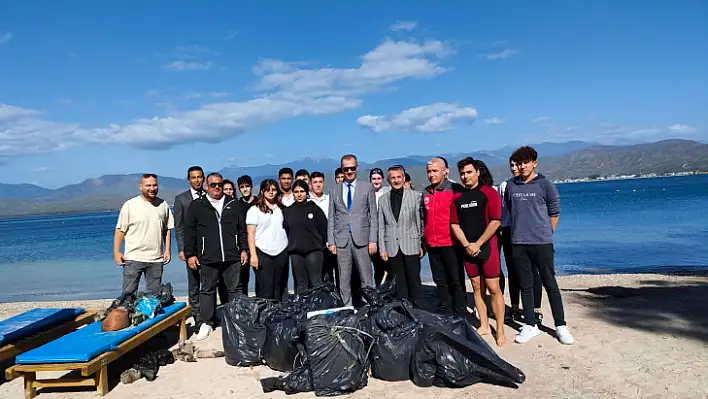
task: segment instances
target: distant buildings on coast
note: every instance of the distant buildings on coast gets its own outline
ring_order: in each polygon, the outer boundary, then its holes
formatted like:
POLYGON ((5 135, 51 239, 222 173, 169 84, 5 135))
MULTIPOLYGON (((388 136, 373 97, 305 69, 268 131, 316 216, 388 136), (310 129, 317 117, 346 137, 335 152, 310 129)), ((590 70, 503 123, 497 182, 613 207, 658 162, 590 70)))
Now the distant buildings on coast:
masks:
POLYGON ((552 181, 556 184, 600 181, 609 181, 620 180, 639 179, 648 178, 667 177, 686 176, 708 174, 708 172, 702 171, 685 171, 683 172, 673 172, 662 174, 653 173, 645 174, 621 175, 611 175, 607 176, 595 175, 582 178, 576 178, 560 179, 552 181))

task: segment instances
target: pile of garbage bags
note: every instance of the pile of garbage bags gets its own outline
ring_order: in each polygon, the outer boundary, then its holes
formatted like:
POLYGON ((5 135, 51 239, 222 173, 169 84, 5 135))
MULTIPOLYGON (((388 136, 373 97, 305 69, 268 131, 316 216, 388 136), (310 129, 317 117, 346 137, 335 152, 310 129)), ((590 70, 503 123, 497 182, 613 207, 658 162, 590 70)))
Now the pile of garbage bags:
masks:
POLYGON ((364 289, 362 293, 367 305, 357 311, 352 308, 343 308, 343 302, 334 284, 328 281, 323 285, 298 295, 291 295, 285 303, 243 296, 219 307, 217 314, 221 322, 226 362, 234 366, 268 365, 272 369, 285 372, 279 376, 260 380, 264 393, 279 390, 287 393, 314 392, 316 396, 333 396, 351 393, 367 386, 369 371, 374 378, 390 381, 410 380, 419 386, 463 387, 482 382, 515 388, 526 380, 524 373, 499 357, 464 318, 440 315, 417 308, 409 301, 396 299, 393 294, 395 283, 394 279, 375 289, 364 289))
POLYGON ((149 318, 153 318, 159 310, 174 303, 173 288, 170 282, 162 284, 157 295, 153 295, 145 292, 138 292, 134 294, 123 294, 113 301, 109 307, 102 311, 97 313, 95 317, 95 321, 103 321, 112 312, 117 309, 127 312, 129 320, 128 325, 122 327, 135 326, 149 318))

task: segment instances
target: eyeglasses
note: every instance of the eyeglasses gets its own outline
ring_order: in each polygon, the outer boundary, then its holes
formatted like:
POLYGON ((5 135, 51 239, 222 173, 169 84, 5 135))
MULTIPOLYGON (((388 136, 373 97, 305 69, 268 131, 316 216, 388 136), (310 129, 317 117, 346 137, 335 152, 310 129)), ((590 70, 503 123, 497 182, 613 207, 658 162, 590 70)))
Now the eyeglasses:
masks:
POLYGON ((213 188, 222 187, 224 186, 224 183, 222 182, 211 182, 213 183, 209 183, 209 187, 213 188))
POLYGON ((357 166, 352 166, 354 167, 343 167, 342 169, 345 173, 348 172, 352 172, 357 170, 357 166))

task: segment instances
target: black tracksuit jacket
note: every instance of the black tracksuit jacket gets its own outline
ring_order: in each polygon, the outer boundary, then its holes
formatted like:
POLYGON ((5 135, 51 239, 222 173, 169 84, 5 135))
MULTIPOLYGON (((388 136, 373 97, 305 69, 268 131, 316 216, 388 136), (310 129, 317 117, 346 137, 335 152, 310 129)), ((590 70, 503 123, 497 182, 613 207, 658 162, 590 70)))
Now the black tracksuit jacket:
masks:
POLYGON ((248 251, 246 224, 245 219, 244 205, 232 197, 225 195, 221 218, 206 196, 200 199, 195 200, 190 203, 184 234, 184 252, 186 259, 196 255, 201 265, 220 262, 239 262, 241 252, 248 251))

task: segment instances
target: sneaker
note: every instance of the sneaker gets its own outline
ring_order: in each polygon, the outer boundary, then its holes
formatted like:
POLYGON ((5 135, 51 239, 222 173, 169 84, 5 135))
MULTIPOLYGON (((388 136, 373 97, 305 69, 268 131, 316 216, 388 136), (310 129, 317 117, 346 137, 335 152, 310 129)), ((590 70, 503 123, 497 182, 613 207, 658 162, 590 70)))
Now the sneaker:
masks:
POLYGON ((564 326, 557 326, 556 329, 556 333, 557 337, 561 343, 567 345, 571 345, 574 343, 574 339, 566 325, 562 325, 564 326))
POLYGON ((541 311, 535 310, 534 311, 535 318, 536 320, 536 324, 538 325, 542 324, 543 318, 543 314, 541 311))
POLYGON ((207 338, 213 330, 211 326, 206 323, 202 323, 198 332, 195 338, 198 342, 199 341, 203 340, 207 338))
POLYGON ((524 325, 519 333, 516 337, 515 342, 521 344, 525 343, 529 341, 540 334, 540 331, 537 326, 524 325))

